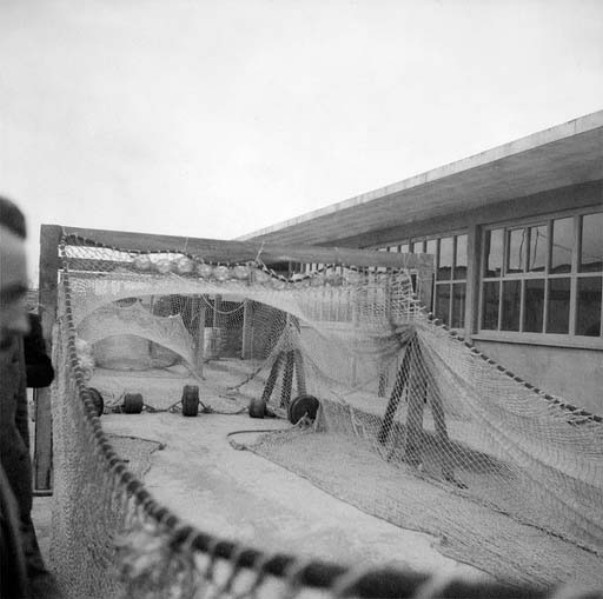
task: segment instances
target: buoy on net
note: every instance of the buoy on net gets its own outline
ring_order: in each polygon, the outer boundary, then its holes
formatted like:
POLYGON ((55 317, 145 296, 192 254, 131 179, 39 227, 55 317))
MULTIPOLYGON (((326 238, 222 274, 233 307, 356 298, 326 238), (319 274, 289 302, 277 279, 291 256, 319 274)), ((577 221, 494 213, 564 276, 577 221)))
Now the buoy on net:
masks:
POLYGON ((143 404, 143 397, 141 393, 126 393, 123 402, 122 411, 127 414, 138 414, 142 412, 143 404))
POLYGON ((290 404, 288 408, 288 418, 292 424, 296 424, 305 416, 312 421, 315 421, 319 406, 319 402, 317 398, 311 395, 304 395, 302 394, 295 398, 290 404))
POLYGON ((89 387, 88 389, 89 395, 93 405, 96 414, 99 418, 103 414, 104 410, 104 400, 100 392, 95 388, 89 387))
POLYGON ((186 385, 183 387, 182 398, 182 416, 193 417, 198 415, 200 402, 199 397, 199 387, 195 385, 186 385))
POLYGON ((266 402, 263 398, 259 397, 257 398, 253 398, 250 402, 248 411, 251 418, 259 418, 263 419, 266 415, 266 402))

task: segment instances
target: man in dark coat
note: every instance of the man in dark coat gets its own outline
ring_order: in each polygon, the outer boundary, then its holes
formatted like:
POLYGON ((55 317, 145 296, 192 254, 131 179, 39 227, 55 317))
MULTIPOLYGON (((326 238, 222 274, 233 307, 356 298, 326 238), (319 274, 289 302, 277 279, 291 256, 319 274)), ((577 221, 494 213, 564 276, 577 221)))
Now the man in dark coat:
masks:
POLYGON ((40 388, 49 386, 52 382, 54 378, 54 370, 50 359, 47 353, 40 318, 37 314, 31 313, 28 316, 29 319, 30 331, 24 338, 24 346, 26 373, 26 385, 30 388, 40 388))
POLYGON ((31 467, 27 442, 23 435, 27 432, 27 405, 17 401, 18 374, 19 364, 18 352, 21 345, 21 336, 27 333, 29 325, 26 315, 25 300, 27 289, 27 280, 25 242, 25 221, 21 212, 12 202, 0 197, 0 576, 0 596, 26 599, 30 597, 21 526, 21 498, 28 502, 28 489, 27 480, 29 480, 29 501, 31 501, 31 467))
MULTIPOLYGON (((8 506, 15 500, 19 510, 21 549, 24 556, 29 587, 28 594, 12 592, 15 597, 54 598, 59 596, 54 579, 46 569, 39 549, 31 517, 32 501, 32 467, 30 459, 24 342, 24 336, 29 332, 30 326, 26 310, 27 273, 25 247, 26 230, 24 217, 18 208, 11 202, 0 197, 0 464, 5 476, 0 479, 3 494, 8 497, 8 506), (9 490, 5 489, 4 479, 8 481, 9 490)), ((18 548, 8 546, 4 541, 13 538, 3 532, 2 536, 3 550, 13 554, 2 557, 20 559, 18 548)), ((0 581, 0 589, 5 597, 9 591, 3 587, 9 582, 5 579, 0 581)), ((9 519, 11 510, 3 507, 0 517, 9 519)))

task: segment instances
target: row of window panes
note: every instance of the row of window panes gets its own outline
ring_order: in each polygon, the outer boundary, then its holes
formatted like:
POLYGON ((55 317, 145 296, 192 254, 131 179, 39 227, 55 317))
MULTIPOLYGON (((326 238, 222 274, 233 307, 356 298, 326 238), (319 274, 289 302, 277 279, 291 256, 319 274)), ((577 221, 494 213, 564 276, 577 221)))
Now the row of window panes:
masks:
POLYGON ((460 328, 464 326, 466 295, 466 283, 468 258, 467 253, 467 234, 432 239, 408 242, 386 248, 390 252, 428 253, 435 256, 435 270, 434 295, 431 308, 439 319, 455 328, 460 328))
MULTIPOLYGON (((482 329, 491 330, 570 334, 571 280, 568 276, 562 278, 491 281, 485 282, 483 288, 483 302, 482 329)), ((574 335, 601 337, 601 318, 603 277, 582 277, 576 279, 576 303, 574 325, 574 335)))
POLYGON ((602 336, 601 321, 603 277, 590 274, 603 271, 603 213, 593 213, 575 217, 556 219, 536 225, 486 231, 484 247, 484 280, 482 286, 482 329, 534 333, 572 334, 586 336, 602 336))
POLYGON ((603 213, 594 213, 581 216, 557 219, 541 224, 516 228, 486 230, 485 244, 484 276, 488 278, 502 276, 503 270, 505 275, 532 273, 560 274, 573 272, 574 254, 578 255, 577 272, 601 272, 603 268, 603 213))
POLYGON ((436 280, 440 281, 453 279, 456 280, 465 280, 467 271, 467 234, 419 241, 414 241, 379 249, 385 249, 391 252, 397 252, 426 253, 434 255, 436 259, 436 280))

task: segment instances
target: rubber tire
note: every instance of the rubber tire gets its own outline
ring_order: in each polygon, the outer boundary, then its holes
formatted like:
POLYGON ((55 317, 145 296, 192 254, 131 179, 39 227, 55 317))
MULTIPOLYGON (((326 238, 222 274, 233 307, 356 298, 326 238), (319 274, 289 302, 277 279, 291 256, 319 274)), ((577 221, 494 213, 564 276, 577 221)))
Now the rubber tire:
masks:
POLYGON ((126 393, 124 397, 123 408, 123 412, 127 414, 139 414, 142 412, 143 404, 143 398, 142 394, 138 393, 126 393))
POLYGON ((248 410, 250 418, 257 418, 261 419, 265 418, 267 409, 266 405, 266 401, 262 398, 255 398, 250 401, 248 410))
POLYGON ((311 395, 300 395, 291 402, 288 409, 288 419, 293 424, 297 424, 301 418, 305 415, 312 421, 315 420, 318 410, 320 404, 317 398, 311 395))
POLYGON ((104 400, 100 392, 95 388, 88 387, 88 391, 95 410, 96 415, 100 418, 104 411, 104 400))
POLYGON ((182 400, 182 414, 186 417, 194 417, 198 415, 199 411, 199 387, 195 385, 187 385, 183 387, 182 400))

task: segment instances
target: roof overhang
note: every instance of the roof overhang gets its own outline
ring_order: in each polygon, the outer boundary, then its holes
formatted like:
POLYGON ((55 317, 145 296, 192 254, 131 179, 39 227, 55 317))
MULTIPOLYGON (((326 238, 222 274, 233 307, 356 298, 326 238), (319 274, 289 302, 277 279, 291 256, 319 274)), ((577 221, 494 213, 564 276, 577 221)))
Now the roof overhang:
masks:
POLYGON ((332 245, 341 240, 360 238, 365 234, 415 222, 461 213, 511 199, 529 196, 554 189, 603 179, 603 110, 594 113, 467 158, 324 208, 243 236, 238 239, 247 240, 310 245, 319 244, 332 245))

